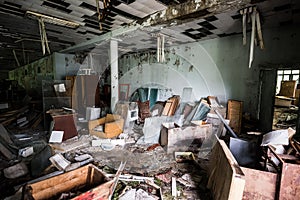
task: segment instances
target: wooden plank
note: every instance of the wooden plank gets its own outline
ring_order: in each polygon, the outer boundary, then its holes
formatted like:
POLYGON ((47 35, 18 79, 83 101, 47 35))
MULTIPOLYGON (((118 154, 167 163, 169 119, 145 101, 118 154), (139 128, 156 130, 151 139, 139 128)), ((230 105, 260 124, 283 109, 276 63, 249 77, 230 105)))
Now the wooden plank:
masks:
POLYGON ((35 199, 48 199, 54 196, 63 192, 70 191, 72 188, 77 187, 83 186, 86 180, 88 171, 88 166, 80 168, 77 170, 71 171, 61 175, 35 183, 31 184, 32 190, 32 194, 35 199))
POLYGON ((277 174, 275 173, 267 172, 248 168, 242 167, 241 168, 242 170, 245 175, 245 186, 243 196, 243 200, 255 199, 256 200, 274 200, 275 198, 276 192, 276 188, 277 174))
POLYGON ((235 133, 240 134, 241 132, 242 114, 243 102, 234 100, 228 100, 227 118, 230 120, 229 125, 233 130, 235 133))
POLYGON ((47 199, 52 198, 64 192, 69 192, 75 189, 77 190, 86 186, 94 185, 98 185, 107 181, 108 180, 101 171, 96 168, 95 166, 91 165, 85 166, 72 171, 38 182, 29 185, 32 189, 32 196, 36 199, 47 199))
POLYGON ((281 81, 281 86, 279 94, 280 96, 293 97, 291 98, 295 97, 296 85, 296 81, 281 81))
POLYGON ((300 165, 296 164, 293 164, 284 162, 282 166, 282 171, 280 184, 279 199, 282 200, 291 200, 300 199, 300 165))
POLYGON ((213 149, 212 154, 210 158, 209 179, 208 184, 208 188, 212 190, 214 200, 241 200, 242 198, 245 184, 244 175, 242 171, 237 162, 231 153, 224 141, 217 139, 218 140, 213 149))

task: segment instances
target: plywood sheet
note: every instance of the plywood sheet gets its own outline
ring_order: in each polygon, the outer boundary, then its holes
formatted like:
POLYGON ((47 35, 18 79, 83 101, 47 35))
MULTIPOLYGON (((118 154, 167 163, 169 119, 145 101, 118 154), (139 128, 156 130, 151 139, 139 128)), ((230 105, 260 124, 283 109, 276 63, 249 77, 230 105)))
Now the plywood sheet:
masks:
POLYGON ((242 167, 241 168, 242 170, 245 175, 245 186, 243 196, 243 200, 255 199, 256 200, 275 200, 276 188, 277 174, 275 173, 268 172, 242 167))
POLYGON ((210 158, 209 179, 208 184, 208 188, 210 188, 213 194, 213 199, 218 200, 242 200, 245 183, 244 175, 242 171, 237 162, 231 153, 224 141, 218 139, 218 140, 213 149, 212 154, 210 158))

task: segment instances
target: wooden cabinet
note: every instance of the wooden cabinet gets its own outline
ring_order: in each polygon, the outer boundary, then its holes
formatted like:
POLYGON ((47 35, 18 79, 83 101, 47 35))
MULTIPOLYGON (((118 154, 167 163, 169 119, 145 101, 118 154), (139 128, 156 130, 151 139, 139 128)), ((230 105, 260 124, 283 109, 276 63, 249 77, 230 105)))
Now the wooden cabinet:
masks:
POLYGON ((229 125, 233 130, 235 133, 239 134, 241 133, 241 129, 242 115, 243 103, 242 101, 232 100, 228 100, 227 111, 227 117, 230 121, 229 125))
POLYGON ((97 75, 77 75, 79 76, 70 77, 66 77, 66 79, 71 80, 73 84, 72 85, 72 108, 76 110, 81 116, 85 116, 86 108, 87 107, 94 107, 92 106, 98 107, 100 103, 99 81, 99 76, 97 75))

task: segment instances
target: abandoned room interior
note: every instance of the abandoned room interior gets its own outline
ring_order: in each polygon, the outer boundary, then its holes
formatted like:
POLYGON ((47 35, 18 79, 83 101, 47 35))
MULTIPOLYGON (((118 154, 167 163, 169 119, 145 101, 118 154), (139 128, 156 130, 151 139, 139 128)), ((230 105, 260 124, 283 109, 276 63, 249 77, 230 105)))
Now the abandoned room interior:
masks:
POLYGON ((300 121, 299 113, 300 75, 300 0, 100 0, 0 0, 0 199, 12 200, 53 199, 70 199, 83 200, 87 199, 156 200, 180 199, 251 200, 291 200, 300 199, 300 121))

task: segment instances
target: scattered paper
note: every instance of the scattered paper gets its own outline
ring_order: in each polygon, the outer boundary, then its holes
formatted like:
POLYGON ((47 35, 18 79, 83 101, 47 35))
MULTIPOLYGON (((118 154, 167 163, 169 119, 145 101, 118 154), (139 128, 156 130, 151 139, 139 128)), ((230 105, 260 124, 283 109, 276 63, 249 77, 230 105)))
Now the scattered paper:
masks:
POLYGON ((66 92, 66 89, 64 84, 63 83, 61 84, 55 84, 54 87, 55 91, 58 92, 66 92))
POLYGON ((66 159, 60 154, 55 154, 55 155, 49 158, 49 159, 54 166, 58 169, 60 170, 64 170, 72 163, 66 159))
POLYGON ((261 146, 276 145, 289 145, 289 138, 288 129, 284 129, 286 130, 278 130, 270 132, 264 135, 263 138, 261 146))
POLYGON ((52 131, 49 141, 49 143, 61 143, 63 138, 64 132, 65 131, 52 131))

